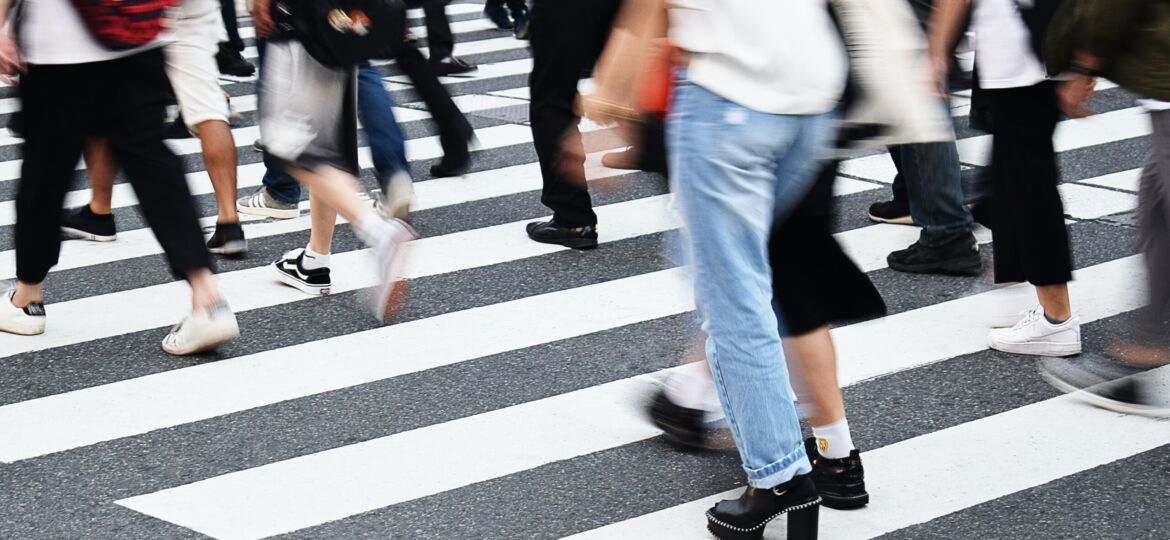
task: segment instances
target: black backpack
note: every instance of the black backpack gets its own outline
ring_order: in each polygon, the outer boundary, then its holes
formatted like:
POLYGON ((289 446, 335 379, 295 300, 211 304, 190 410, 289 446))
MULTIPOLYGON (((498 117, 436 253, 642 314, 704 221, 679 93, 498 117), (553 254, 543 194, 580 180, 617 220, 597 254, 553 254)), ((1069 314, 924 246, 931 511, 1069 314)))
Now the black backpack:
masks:
POLYGON ((310 55, 323 65, 337 67, 354 66, 373 59, 390 59, 396 57, 403 46, 406 27, 406 8, 403 0, 277 0, 273 5, 273 17, 280 33, 300 41, 310 55))

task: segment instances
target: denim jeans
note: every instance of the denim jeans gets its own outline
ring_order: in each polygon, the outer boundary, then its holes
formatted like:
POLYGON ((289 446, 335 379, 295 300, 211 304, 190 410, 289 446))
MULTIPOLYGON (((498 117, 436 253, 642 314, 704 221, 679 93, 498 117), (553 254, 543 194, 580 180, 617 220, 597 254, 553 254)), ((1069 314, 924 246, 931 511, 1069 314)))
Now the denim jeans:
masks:
POLYGON ((889 147, 890 153, 900 178, 895 178, 895 185, 904 180, 912 218, 916 224, 922 227, 921 242, 928 246, 943 242, 959 234, 968 234, 973 223, 972 215, 966 207, 962 186, 959 161, 955 141, 913 144, 889 147))
POLYGON ((802 436, 780 339, 779 321, 772 308, 772 280, 767 241, 774 221, 797 205, 813 181, 821 154, 827 152, 832 134, 832 113, 805 116, 773 115, 750 110, 682 80, 677 84, 667 128, 669 167, 675 202, 686 224, 681 241, 692 267, 696 302, 708 339, 705 349, 715 384, 751 486, 768 489, 812 470, 802 444, 802 436))
MULTIPOLYGON (((394 103, 392 97, 384 88, 380 72, 371 66, 361 66, 358 72, 358 113, 364 129, 379 183, 380 188, 386 190, 386 184, 395 172, 402 171, 410 172, 405 152, 405 138, 394 116, 393 109, 394 103)), ((290 176, 284 172, 265 153, 264 160, 266 170, 262 183, 274 199, 286 203, 297 203, 301 197, 301 186, 290 176)))

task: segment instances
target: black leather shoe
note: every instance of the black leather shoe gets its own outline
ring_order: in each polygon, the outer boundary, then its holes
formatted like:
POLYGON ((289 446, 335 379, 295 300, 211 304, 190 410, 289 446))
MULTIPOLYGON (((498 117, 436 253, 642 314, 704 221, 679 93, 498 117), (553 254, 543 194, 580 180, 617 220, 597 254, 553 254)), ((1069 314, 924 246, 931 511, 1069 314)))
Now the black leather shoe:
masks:
POLYGON ((438 178, 461 176, 470 170, 471 159, 468 150, 458 153, 446 153, 441 160, 430 168, 430 172, 433 177, 438 178))
POLYGON ((432 68, 437 76, 441 77, 446 76, 460 75, 475 71, 478 69, 476 65, 453 56, 450 56, 446 58, 432 63, 432 68))
POLYGON ((784 514, 789 514, 787 540, 815 540, 817 536, 820 498, 809 475, 802 475, 771 489, 747 488, 739 499, 721 501, 707 511, 708 529, 715 537, 724 540, 758 540, 763 538, 765 527, 774 519, 784 514))
POLYGON ((887 258, 888 266, 895 271, 910 273, 972 276, 979 275, 982 269, 982 262, 977 241, 970 232, 965 232, 929 245, 925 244, 921 239, 905 249, 893 252, 887 258))
POLYGON ((551 220, 546 222, 537 222, 529 223, 526 228, 528 236, 533 240, 541 243, 556 244, 575 249, 592 249, 598 247, 598 237, 596 225, 577 227, 564 227, 551 220))
POLYGON ((251 77, 255 72, 255 66, 243 58, 241 53, 229 47, 224 44, 220 44, 216 57, 217 65, 221 74, 239 77, 251 77))
POLYGON ((819 454, 815 438, 808 438, 805 442, 806 450, 813 468, 811 476, 818 492, 823 500, 822 504, 827 507, 840 510, 860 508, 868 504, 869 496, 865 488, 863 467, 859 450, 853 449, 847 458, 835 459, 825 458, 819 454))
POLYGON ((499 4, 485 4, 483 12, 483 16, 487 18, 501 30, 511 30, 515 27, 504 5, 501 3, 499 4))
POLYGON ((667 395, 665 389, 661 389, 655 395, 648 406, 648 413, 653 424, 663 431, 668 441, 684 450, 701 449, 707 448, 706 439, 708 431, 703 422, 705 414, 702 410, 683 407, 672 402, 667 395))

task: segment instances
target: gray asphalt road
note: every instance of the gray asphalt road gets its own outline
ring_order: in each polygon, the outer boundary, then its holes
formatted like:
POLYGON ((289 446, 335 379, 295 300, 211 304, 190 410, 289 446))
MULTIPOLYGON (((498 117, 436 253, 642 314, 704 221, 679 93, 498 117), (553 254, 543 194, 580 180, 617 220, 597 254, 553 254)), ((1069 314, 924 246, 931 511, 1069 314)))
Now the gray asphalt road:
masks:
MULTIPOLYGON (((49 332, 42 338, 0 337, 0 539, 156 538, 558 538, 594 530, 594 538, 703 538, 702 513, 684 505, 742 486, 743 476, 734 452, 679 453, 647 427, 637 409, 662 371, 676 365, 696 329, 690 307, 672 308, 686 289, 654 288, 677 279, 669 252, 675 226, 639 204, 666 204, 667 182, 654 174, 607 172, 592 181, 595 206, 606 208, 602 248, 592 252, 534 251, 515 224, 544 216, 532 143, 501 134, 527 125, 526 74, 508 69, 529 58, 525 46, 480 20, 478 5, 453 4, 459 54, 482 65, 481 74, 449 83, 482 142, 467 180, 435 180, 426 173, 434 159, 411 159, 418 190, 431 196, 412 222, 433 249, 416 255, 429 270, 411 282, 411 296, 397 320, 382 328, 356 307, 357 290, 309 300, 284 294, 238 301, 242 338, 213 354, 175 359, 157 346, 172 320, 146 312, 172 279, 153 242, 134 244, 145 225, 131 200, 115 210, 121 240, 99 248, 66 243, 62 267, 48 279, 49 332), (272 383, 240 388, 251 372, 273 374, 272 383), (141 389, 172 384, 176 394, 154 396, 141 389), (489 339, 483 327, 509 329, 489 339), (520 177, 522 189, 502 187, 520 177)), ((904 275, 884 268, 885 243, 915 236, 910 227, 876 226, 866 218, 867 206, 888 197, 888 158, 870 155, 842 168, 834 227, 889 304, 890 316, 836 329, 853 438, 866 455, 875 503, 863 511, 821 513, 826 530, 845 538, 1170 538, 1170 423, 1109 416, 1061 397, 1038 376, 1034 361, 970 345, 971 329, 987 310, 977 300, 994 289, 989 268, 995 244, 984 244, 985 275, 975 278, 904 275), (970 453, 995 459, 947 463, 970 453)), ((1132 94, 1105 88, 1092 100, 1098 117, 1061 125, 1059 158, 1078 278, 1073 303, 1085 316, 1085 355, 1102 354, 1130 334, 1137 308, 1133 185, 1127 182, 1149 147, 1132 94)), ((262 266, 308 239, 308 223, 249 222, 250 255, 218 262, 220 282, 271 287, 262 266)), ((0 278, 12 278, 15 178, 0 179, 0 278)), ((235 127, 241 167, 256 166, 261 156, 251 148, 255 115, 247 105, 235 127)), ((588 152, 623 146, 611 131, 597 128, 585 135, 588 152)), ((427 119, 404 119, 406 137, 421 140, 437 134, 427 119)), ((338 255, 362 249, 348 225, 340 225, 334 247, 338 255)), ((420 108, 409 84, 389 83, 400 109, 420 108)), ((251 103, 251 81, 223 85, 238 104, 251 103)), ((979 175, 979 152, 964 148, 965 179, 979 175)), ((206 189, 195 197, 201 215, 215 216, 215 198, 206 189)), ((955 133, 970 146, 979 136, 959 114, 955 133)), ((19 144, 0 145, 0 161, 19 160, 19 144)), ((187 172, 204 170, 198 154, 186 154, 187 172)), ((80 170, 73 189, 85 189, 86 173, 80 170)), ((242 184, 256 186, 260 177, 241 174, 242 184)), ((399 73, 389 65, 380 67, 389 81, 399 73)))

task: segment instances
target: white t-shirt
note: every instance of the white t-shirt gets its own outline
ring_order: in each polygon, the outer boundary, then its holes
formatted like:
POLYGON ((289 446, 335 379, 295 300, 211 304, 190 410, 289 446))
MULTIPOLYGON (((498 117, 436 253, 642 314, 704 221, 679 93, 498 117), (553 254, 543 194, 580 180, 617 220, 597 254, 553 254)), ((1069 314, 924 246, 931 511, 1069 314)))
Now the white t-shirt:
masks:
POLYGON ((18 31, 21 54, 28 64, 77 64, 110 60, 134 54, 159 45, 169 38, 166 32, 150 44, 136 49, 117 51, 106 49, 93 38, 70 0, 23 0, 22 17, 18 31))
POLYGON ((972 22, 976 63, 981 88, 991 89, 1015 88, 1032 86, 1047 79, 1045 68, 1032 50, 1030 33, 1019 11, 1016 0, 975 0, 972 22))
POLYGON ((837 105, 845 83, 847 63, 844 47, 829 15, 825 0, 668 0, 670 9, 670 34, 678 46, 692 54, 687 70, 687 77, 697 85, 747 108, 773 114, 817 114, 829 111, 837 105))

